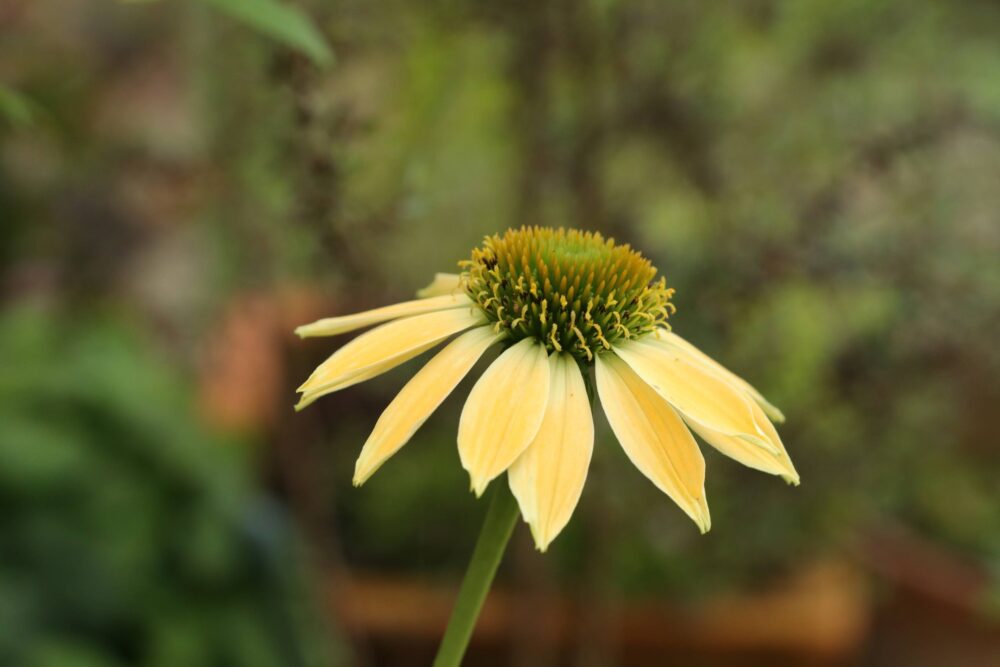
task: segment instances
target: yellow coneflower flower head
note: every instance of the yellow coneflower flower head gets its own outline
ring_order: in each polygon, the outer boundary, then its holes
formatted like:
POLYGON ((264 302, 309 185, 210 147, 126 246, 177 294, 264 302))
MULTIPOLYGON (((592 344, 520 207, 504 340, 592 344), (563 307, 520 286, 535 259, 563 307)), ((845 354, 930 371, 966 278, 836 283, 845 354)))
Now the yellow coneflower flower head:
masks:
POLYGON ((758 391, 670 330, 667 320, 676 311, 671 301, 674 292, 638 252, 595 233, 572 230, 524 227, 489 237, 461 264, 461 274, 439 274, 414 300, 361 313, 324 319, 297 329, 299 336, 326 336, 381 324, 346 344, 320 365, 301 387, 300 409, 322 396, 376 376, 452 338, 401 390, 378 420, 357 461, 353 482, 360 486, 409 439, 492 345, 505 348, 476 381, 464 406, 458 426, 458 453, 478 497, 496 477, 507 471, 508 482, 539 549, 543 552, 569 521, 582 492, 593 449, 594 431, 587 380, 594 374, 597 394, 615 435, 633 464, 706 532, 711 524, 704 488, 705 463, 691 430, 724 454, 748 466, 798 484, 799 477, 773 425, 785 418, 758 391))

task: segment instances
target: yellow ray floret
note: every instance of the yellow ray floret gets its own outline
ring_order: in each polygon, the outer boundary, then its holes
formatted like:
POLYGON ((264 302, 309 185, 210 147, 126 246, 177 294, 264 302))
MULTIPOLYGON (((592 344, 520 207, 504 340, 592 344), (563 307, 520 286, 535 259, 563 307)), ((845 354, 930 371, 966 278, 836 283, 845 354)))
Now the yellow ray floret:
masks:
POLYGON ((710 529, 711 521, 704 488, 705 462, 690 432, 670 405, 648 385, 624 362, 613 354, 597 356, 596 367, 597 390, 603 407, 613 431, 632 463, 659 488, 671 498, 698 526, 703 533, 710 529))
POLYGON ((431 298, 409 301, 350 315, 322 319, 312 323, 298 327, 295 331, 297 335, 303 338, 335 335, 395 319, 451 308, 470 307, 472 303, 468 297, 460 292, 453 294, 445 294, 431 298))
POLYGON ((435 274, 434 280, 431 283, 417 291, 416 295, 420 298, 426 298, 457 293, 461 288, 461 278, 459 274, 447 273, 439 273, 435 274))
POLYGON ((689 421, 689 425, 702 439, 725 455, 753 469, 780 476, 789 483, 797 486, 800 482, 800 478, 777 433, 760 406, 754 404, 755 419, 767 435, 770 441, 780 450, 776 453, 770 452, 741 438, 723 434, 704 427, 695 422, 689 421))
POLYGON ((490 481, 505 471, 532 441, 538 431, 545 413, 549 392, 549 365, 544 347, 533 339, 524 339, 505 351, 484 373, 473 387, 461 414, 458 431, 458 447, 462 465, 469 472, 473 491, 480 497, 490 481))
POLYGON ((373 377, 402 363, 437 344, 449 336, 487 321, 480 311, 467 308, 454 308, 410 317, 390 322, 359 336, 336 352, 322 364, 299 389, 303 395, 297 408, 304 407, 319 397, 373 377))
POLYGON ((727 369, 692 344, 675 333, 665 329, 660 329, 655 336, 648 339, 652 343, 659 341, 681 347, 690 352, 693 356, 721 374, 749 394, 752 399, 761 407, 768 417, 781 424, 785 421, 785 417, 781 410, 772 404, 756 389, 745 380, 727 369))
POLYGON ((554 354, 549 357, 550 383, 548 403, 542 423, 533 441, 508 470, 509 485, 519 504, 524 519, 529 525, 537 548, 543 552, 569 521, 583 490, 593 450, 594 429, 589 400, 581 372, 574 358, 567 354, 554 354))
POLYGON ((772 452, 778 451, 754 420, 751 400, 747 396, 680 347, 652 344, 643 339, 627 341, 617 346, 614 351, 647 383, 689 420, 724 434, 743 438, 772 452))
POLYGON ((403 446, 430 415, 453 390, 486 350, 503 336, 494 332, 492 326, 483 326, 464 333, 449 344, 432 358, 401 390, 381 415, 362 450, 355 467, 354 483, 357 487, 362 484, 391 456, 403 446))

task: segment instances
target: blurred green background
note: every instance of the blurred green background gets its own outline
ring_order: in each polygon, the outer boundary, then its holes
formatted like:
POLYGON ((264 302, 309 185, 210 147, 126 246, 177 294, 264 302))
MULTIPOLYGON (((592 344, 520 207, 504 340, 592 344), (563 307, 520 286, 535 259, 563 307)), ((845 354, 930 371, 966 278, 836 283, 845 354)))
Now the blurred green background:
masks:
POLYGON ((41 666, 428 665, 485 507, 471 496, 453 444, 464 385, 366 486, 351 488, 352 463, 376 417, 421 360, 293 414, 294 388, 341 340, 296 341, 290 331, 308 320, 410 298, 437 271, 451 271, 485 235, 524 223, 592 229, 640 248, 677 289, 675 330, 754 383, 789 416, 781 434, 804 480, 798 489, 741 467, 706 448, 713 531, 704 537, 628 463, 599 415, 594 462, 578 513, 544 557, 519 527, 469 661, 478 665, 843 664, 1000 665, 1000 5, 991 2, 762 0, 729 3, 623 0, 470 1, 4 0, 0 10, 0 664, 41 666))

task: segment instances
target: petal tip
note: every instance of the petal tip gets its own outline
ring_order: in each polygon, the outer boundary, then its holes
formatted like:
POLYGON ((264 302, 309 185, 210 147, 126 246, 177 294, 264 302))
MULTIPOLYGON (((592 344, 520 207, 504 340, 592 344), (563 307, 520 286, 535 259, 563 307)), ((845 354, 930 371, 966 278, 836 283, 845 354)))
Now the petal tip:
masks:
POLYGON ((693 511, 689 515, 695 522, 702 536, 711 530, 712 521, 706 497, 703 490, 700 496, 695 496, 693 511))
POLYGON ((535 548, 540 553, 545 553, 552 541, 553 537, 544 534, 536 523, 525 520, 529 527, 531 533, 535 548))
POLYGON ((486 481, 470 477, 470 491, 475 495, 477 499, 481 498, 489 483, 488 479, 486 481))
POLYGON ((777 407, 768 401, 758 394, 751 394, 751 398, 757 403, 768 417, 773 421, 779 423, 784 423, 786 420, 784 413, 777 407))
POLYGON ((352 479, 352 485, 356 488, 361 487, 370 477, 374 471, 364 469, 361 464, 360 460, 356 462, 355 470, 352 479))
POLYGON ((295 328, 294 333, 301 339, 313 337, 319 337, 325 335, 322 328, 321 324, 323 320, 301 325, 295 328))

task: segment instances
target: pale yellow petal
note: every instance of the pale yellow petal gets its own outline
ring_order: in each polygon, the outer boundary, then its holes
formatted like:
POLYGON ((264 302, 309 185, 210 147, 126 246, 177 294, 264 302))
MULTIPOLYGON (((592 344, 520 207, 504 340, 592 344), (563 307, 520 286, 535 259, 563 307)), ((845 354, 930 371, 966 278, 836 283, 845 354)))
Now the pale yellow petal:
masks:
POLYGON ((543 553, 568 522, 577 504, 583 489, 593 449, 594 429, 589 400, 583 378, 577 363, 570 355, 555 354, 549 357, 550 381, 548 402, 542 423, 532 442, 508 469, 509 485, 520 506, 522 515, 530 527, 537 548, 543 553))
POLYGON ((753 407, 757 423, 762 426, 770 441, 778 446, 779 453, 772 453, 741 438, 727 435, 706 428, 693 421, 688 422, 690 427, 709 444, 727 456, 747 466, 770 474, 779 475, 790 484, 798 485, 800 481, 799 476, 781 441, 780 437, 760 407, 756 403, 753 407))
POLYGON ((493 326, 483 326, 464 333, 449 344, 432 358, 400 391, 382 414, 365 444, 356 463, 354 485, 361 485, 390 457, 402 447, 466 375, 483 353, 504 335, 495 332, 493 326))
POLYGON ((544 417, 549 391, 549 364, 544 346, 533 339, 526 338, 506 350, 491 364, 472 389, 461 414, 458 432, 458 448, 463 468, 469 472, 473 491, 480 496, 490 481, 505 471, 533 440, 544 417))
POLYGON ((711 521, 704 488, 705 472, 704 459, 691 434, 674 409, 624 362, 613 354, 603 354, 596 357, 596 373, 598 394, 611 427, 626 453, 635 466, 682 509, 699 527, 703 533, 710 529, 711 521))
POLYGON ((305 383, 297 390, 304 393, 297 408, 304 407, 320 396, 339 390, 383 373, 423 352, 450 336, 473 326, 485 323, 485 317, 479 310, 470 308, 458 308, 433 312, 393 321, 363 334, 348 343, 319 366, 305 383))
MULTIPOLYGON (((785 421, 785 417, 781 410, 772 404, 755 388, 745 380, 723 366, 689 342, 675 333, 661 328, 657 333, 660 341, 680 347, 689 352, 698 360, 703 362, 748 393, 753 400, 762 408, 766 415, 780 424, 785 421)), ((654 342, 658 338, 650 336, 649 341, 654 342)))
POLYGON ((743 438, 772 452, 777 452, 776 446, 769 441, 760 426, 756 424, 752 407, 753 402, 741 391, 680 347, 651 343, 644 339, 628 341, 615 347, 615 352, 647 383, 689 420, 724 434, 743 438))
MULTIPOLYGON (((359 372, 346 376, 339 381, 317 386, 311 389, 298 389, 302 394, 299 401, 293 408, 297 411, 301 411, 323 396, 327 395, 366 381, 390 370, 397 364, 376 364, 359 372)), ((414 355, 419 354, 434 346, 431 344, 416 351, 414 355)))
POLYGON ((471 307, 473 302, 463 293, 458 292, 400 303, 358 313, 335 317, 325 318, 297 328, 294 332, 303 338, 335 335, 395 319, 452 308, 471 307))
POLYGON ((459 274, 443 273, 436 273, 434 279, 431 283, 417 291, 416 295, 420 298, 427 298, 442 295, 447 295, 456 293, 461 287, 459 274))

